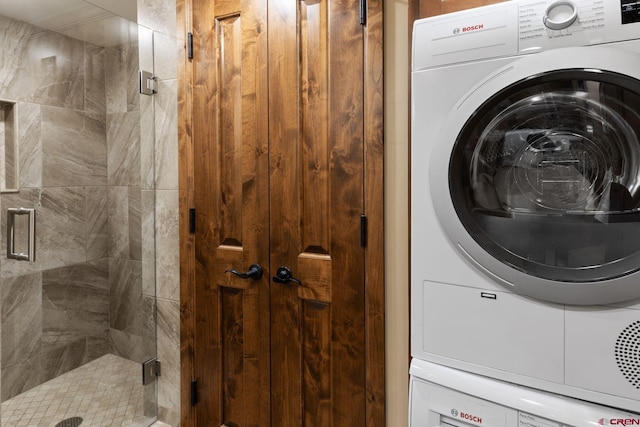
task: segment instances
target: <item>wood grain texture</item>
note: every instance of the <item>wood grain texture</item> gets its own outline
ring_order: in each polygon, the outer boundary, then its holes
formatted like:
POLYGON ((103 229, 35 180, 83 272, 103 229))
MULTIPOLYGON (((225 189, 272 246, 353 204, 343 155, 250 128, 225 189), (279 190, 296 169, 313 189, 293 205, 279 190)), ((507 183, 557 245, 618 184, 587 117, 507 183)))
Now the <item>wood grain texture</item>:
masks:
POLYGON ((246 271, 251 263, 268 266, 268 165, 267 110, 266 7, 266 1, 194 0, 193 23, 195 45, 193 102, 194 168, 196 221, 195 346, 195 375, 199 385, 199 403, 196 407, 195 425, 221 425, 261 426, 270 424, 269 283, 268 275, 259 280, 244 280, 225 272, 230 269, 246 271))
MULTIPOLYGON (((269 6, 268 28, 269 36, 268 56, 269 60, 269 105, 270 211, 270 234, 271 258, 270 269, 273 273, 281 266, 295 267, 300 247, 300 218, 299 214, 300 192, 298 171, 300 156, 300 83, 298 33, 298 2, 288 1, 270 1, 269 6)), ((301 393, 300 388, 302 381, 300 321, 301 309, 296 287, 291 285, 271 283, 271 328, 272 332, 271 353, 272 385, 271 399, 272 405, 272 420, 276 420, 282 426, 299 426, 302 415, 301 393)))
POLYGON ((194 59, 192 64, 193 80, 193 109, 194 207, 196 211, 194 306, 195 318, 195 341, 194 378, 198 383, 198 396, 199 404, 195 406, 194 426, 202 425, 205 419, 209 425, 222 422, 222 402, 220 390, 222 386, 222 346, 219 322, 220 315, 219 305, 220 297, 219 290, 215 283, 214 260, 218 232, 217 221, 215 214, 215 200, 211 196, 210 188, 214 186, 216 157, 216 116, 211 114, 217 108, 217 81, 216 66, 217 62, 216 41, 214 31, 215 3, 193 0, 192 19, 194 46, 194 59))
MULTIPOLYGON (((382 265, 382 1, 369 0, 368 27, 360 26, 357 0, 302 0, 295 2, 259 0, 190 0, 195 46, 193 63, 185 62, 184 102, 192 102, 191 117, 182 118, 186 171, 182 218, 186 221, 189 206, 197 209, 197 230, 193 238, 184 230, 186 256, 181 260, 185 273, 183 286, 185 326, 183 373, 190 366, 192 378, 199 380, 199 403, 194 411, 183 409, 183 425, 292 426, 384 426, 384 289, 382 265), (231 268, 244 271, 256 261, 266 269, 262 280, 248 283, 223 272, 231 268), (303 285, 271 283, 270 277, 280 265, 290 266, 303 285), (364 212, 372 225, 379 226, 366 249, 360 246, 360 217, 364 212)), ((189 381, 182 380, 183 405, 188 406, 189 381)))
POLYGON ((366 403, 365 390, 366 379, 364 250, 360 245, 360 217, 365 212, 364 197, 364 77, 366 67, 364 53, 364 29, 360 24, 360 14, 356 1, 331 1, 329 12, 331 16, 329 50, 330 76, 345 76, 331 79, 329 93, 330 102, 331 180, 331 248, 332 264, 331 345, 332 420, 334 426, 364 426, 366 421, 365 414, 366 403))
POLYGON ((303 252, 298 257, 297 268, 299 278, 302 284, 298 286, 298 297, 303 300, 325 304, 331 303, 332 269, 332 263, 330 255, 307 253, 303 252))
POLYGON ((385 287, 384 254, 384 182, 384 103, 383 12, 383 0, 368 0, 368 14, 364 45, 365 64, 364 81, 364 113, 365 211, 368 221, 367 246, 365 252, 365 282, 366 286, 365 301, 366 394, 366 426, 382 426, 386 423, 385 404, 385 287))
POLYGON ((187 427, 194 426, 195 414, 190 401, 191 382, 194 377, 195 337, 195 288, 195 245, 194 239, 189 230, 189 208, 193 207, 194 183, 193 184, 194 169, 192 130, 192 89, 193 85, 191 67, 191 63, 186 56, 186 38, 187 28, 191 28, 191 0, 180 0, 176 2, 177 8, 177 37, 183 47, 178 57, 177 69, 178 87, 179 192, 179 228, 180 250, 180 388, 180 411, 181 425, 187 427))

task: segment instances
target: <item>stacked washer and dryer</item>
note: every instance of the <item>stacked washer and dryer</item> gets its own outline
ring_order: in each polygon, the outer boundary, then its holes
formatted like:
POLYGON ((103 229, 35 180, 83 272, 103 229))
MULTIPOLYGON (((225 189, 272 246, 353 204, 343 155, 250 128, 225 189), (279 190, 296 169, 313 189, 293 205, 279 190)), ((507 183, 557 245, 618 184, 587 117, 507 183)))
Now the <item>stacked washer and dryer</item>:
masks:
POLYGON ((411 249, 411 353, 410 426, 563 426, 640 425, 640 2, 627 0, 581 0, 567 1, 517 0, 416 21, 413 36, 412 80, 411 249))

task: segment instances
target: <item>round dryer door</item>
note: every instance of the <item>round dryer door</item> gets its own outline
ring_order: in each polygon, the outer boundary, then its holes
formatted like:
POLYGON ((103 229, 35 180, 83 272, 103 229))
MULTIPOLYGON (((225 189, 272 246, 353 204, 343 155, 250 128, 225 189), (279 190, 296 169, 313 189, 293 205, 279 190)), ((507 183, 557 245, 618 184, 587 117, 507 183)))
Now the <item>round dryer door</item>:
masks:
POLYGON ((640 298, 640 56, 611 49, 590 47, 553 50, 524 57, 489 77, 466 96, 444 125, 433 160, 430 179, 437 214, 450 239, 481 270, 518 293, 550 301, 572 304, 601 304, 640 298))

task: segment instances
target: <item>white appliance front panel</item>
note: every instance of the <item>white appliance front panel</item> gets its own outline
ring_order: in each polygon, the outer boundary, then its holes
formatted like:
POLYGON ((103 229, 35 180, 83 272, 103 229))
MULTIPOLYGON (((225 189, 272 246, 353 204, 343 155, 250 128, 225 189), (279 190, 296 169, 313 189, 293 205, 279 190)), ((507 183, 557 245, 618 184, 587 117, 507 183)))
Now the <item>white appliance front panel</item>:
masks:
POLYGON ((632 309, 597 307, 566 307, 566 340, 565 349, 566 357, 565 368, 567 385, 619 396, 630 400, 629 404, 640 408, 640 310, 632 309))
POLYGON ((449 368, 417 359, 413 359, 411 363, 409 418, 409 427, 434 427, 443 422, 461 426, 476 425, 515 427, 584 427, 626 425, 640 425, 640 413, 620 410, 525 387, 449 368))
MULTIPOLYGON (((478 62, 471 74, 466 66, 455 66, 414 73, 412 83, 415 93, 423 94, 413 99, 412 166, 411 207, 412 227, 411 252, 413 259, 411 266, 411 277, 417 279, 416 286, 421 287, 422 278, 438 282, 499 289, 498 285, 491 281, 484 275, 478 275, 474 266, 460 256, 440 226, 433 206, 429 173, 429 165, 433 150, 440 145, 451 145, 446 141, 437 139, 441 125, 454 109, 456 104, 478 83, 484 78, 513 60, 502 59, 478 62), (451 84, 433 85, 433 81, 451 82, 451 84)), ((439 181, 444 186, 448 186, 448 182, 444 178, 439 181)))
MULTIPOLYGON (((436 216, 432 191, 435 183, 448 188, 447 175, 430 176, 433 153, 452 143, 443 134, 457 136, 464 121, 458 114, 460 109, 479 88, 491 86, 494 79, 502 77, 495 72, 502 68, 505 72, 521 58, 530 56, 543 59, 534 68, 554 69, 553 55, 538 56, 538 52, 558 47, 605 43, 619 53, 611 60, 599 59, 599 49, 585 48, 587 58, 598 67, 615 66, 626 58, 625 51, 637 56, 640 49, 640 30, 640 23, 620 25, 619 13, 611 10, 619 5, 618 1, 574 0, 579 8, 603 6, 606 18, 590 17, 581 12, 575 26, 569 31, 533 37, 540 8, 548 6, 552 1, 519 0, 438 18, 433 22, 451 19, 466 23, 469 14, 519 5, 516 15, 520 24, 516 51, 511 40, 502 40, 494 44, 486 37, 478 41, 477 49, 464 50, 456 49, 449 60, 442 46, 438 55, 430 57, 428 42, 419 38, 427 22, 417 20, 415 28, 412 85, 412 203, 411 214, 412 244, 411 283, 412 301, 412 356, 486 376, 632 411, 638 411, 638 398, 629 399, 627 392, 612 392, 619 384, 620 373, 611 371, 590 381, 588 377, 610 361, 608 352, 613 338, 619 335, 617 329, 636 314, 627 311, 640 309, 640 300, 628 302, 612 302, 608 305, 620 308, 620 317, 606 328, 607 318, 597 315, 599 311, 610 312, 604 307, 567 308, 567 324, 548 328, 554 344, 549 353, 563 353, 562 361, 551 360, 554 365, 530 376, 504 370, 491 361, 486 365, 467 361, 469 357, 479 359, 487 355, 470 356, 449 342, 452 338, 446 334, 436 337, 442 342, 424 345, 427 331, 444 320, 474 324, 495 322, 491 311, 483 311, 481 318, 473 314, 479 312, 475 304, 468 306, 470 313, 462 313, 461 306, 450 301, 443 307, 431 307, 435 301, 443 301, 440 295, 430 302, 425 299, 428 282, 442 285, 508 295, 520 299, 532 307, 553 307, 552 311, 562 312, 561 305, 537 301, 509 294, 512 285, 477 267, 447 236, 436 216), (594 347, 602 348, 601 354, 581 359, 594 347), (600 325, 601 333, 589 334, 594 322, 600 325), (484 47, 505 51, 488 54, 484 47), (566 358, 564 337, 558 344, 557 335, 566 336, 566 358), (523 15, 523 5, 534 8, 523 15), (427 307, 435 312, 432 316, 424 313, 427 307), (567 377, 558 381, 559 371, 567 377), (439 354, 429 352, 439 346, 439 354)), ((579 406, 569 405, 579 417, 571 422, 567 414, 554 418, 536 411, 530 412, 563 425, 597 425, 599 420, 606 424, 618 420, 619 411, 590 405, 586 412, 579 406)), ((429 411, 431 418, 411 426, 435 426, 448 421, 429 411)), ((415 359, 412 363, 412 375, 426 378, 416 363, 429 363, 415 359)), ((484 387, 461 388, 468 394, 483 396, 484 387)), ((514 398, 530 396, 517 387, 507 392, 514 398)), ((423 411, 424 401, 412 399, 411 410, 423 411)), ((544 321, 544 310, 533 316, 532 322, 544 321)), ((498 347, 504 348, 512 334, 508 334, 498 347)), ((520 420, 522 426, 531 425, 526 416, 520 420)), ((513 34, 512 29, 505 29, 503 34, 513 34)), ((640 73, 636 66, 630 74, 640 73)), ((507 11, 505 16, 513 16, 513 12, 507 11)), ((512 311, 506 308, 500 315, 512 311)), ((523 372, 519 366, 514 371, 523 372)))
POLYGON ((415 337, 417 345, 422 344, 414 353, 415 357, 427 359, 434 355, 527 377, 533 377, 560 384, 564 383, 564 311, 561 305, 545 304, 505 292, 457 286, 425 281, 423 300, 423 336, 415 337))
MULTIPOLYGON (((484 102, 503 89, 534 75, 542 75, 549 71, 575 69, 604 69, 611 73, 625 75, 640 81, 640 55, 609 47, 586 47, 570 49, 557 49, 519 58, 488 76, 463 97, 449 112, 432 144, 433 148, 428 157, 414 157, 412 188, 418 186, 414 193, 414 201, 422 198, 415 193, 421 191, 422 184, 429 183, 430 193, 426 202, 431 204, 437 215, 438 230, 443 230, 460 257, 464 259, 478 272, 513 292, 552 302, 583 305, 612 303, 637 298, 640 294, 640 288, 636 285, 640 277, 640 271, 596 281, 577 282, 552 280, 535 276, 511 267, 495 258, 472 237, 460 220, 453 203, 449 182, 451 177, 450 160, 462 126, 474 115, 484 102), (429 167, 415 169, 416 160, 428 161, 429 167)), ((413 239, 429 245, 430 235, 436 230, 429 222, 415 221, 423 216, 414 209, 412 227, 413 239)), ((461 284, 467 286, 476 286, 476 279, 461 284)), ((422 279, 434 280, 432 273, 428 273, 422 279)), ((418 141, 411 141, 414 148, 421 142, 418 133, 418 141)), ((422 256, 422 252, 414 252, 414 258, 422 256)), ((584 268, 584 273, 593 270, 584 268)), ((435 269, 443 271, 440 266, 435 269)))
POLYGON ((532 0, 505 2, 416 21, 414 25, 413 71, 465 62, 535 53, 547 50, 575 46, 587 46, 640 39, 640 22, 622 24, 621 13, 622 8, 619 1, 585 0, 577 0, 573 2, 577 8, 577 20, 567 28, 559 30, 553 30, 546 27, 543 20, 548 7, 555 2, 549 1, 532 0))

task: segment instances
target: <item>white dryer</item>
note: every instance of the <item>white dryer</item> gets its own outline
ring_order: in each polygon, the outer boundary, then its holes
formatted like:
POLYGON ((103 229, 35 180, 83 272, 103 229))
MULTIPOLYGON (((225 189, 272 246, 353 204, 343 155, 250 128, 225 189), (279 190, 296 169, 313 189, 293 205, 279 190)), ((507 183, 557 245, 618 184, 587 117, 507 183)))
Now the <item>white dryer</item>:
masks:
POLYGON ((413 40, 412 99, 411 229, 412 357, 546 391, 637 412, 640 408, 640 2, 625 0, 584 0, 566 1, 516 0, 415 22, 413 40))

